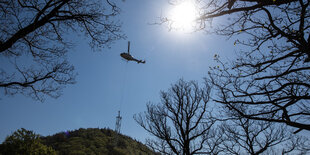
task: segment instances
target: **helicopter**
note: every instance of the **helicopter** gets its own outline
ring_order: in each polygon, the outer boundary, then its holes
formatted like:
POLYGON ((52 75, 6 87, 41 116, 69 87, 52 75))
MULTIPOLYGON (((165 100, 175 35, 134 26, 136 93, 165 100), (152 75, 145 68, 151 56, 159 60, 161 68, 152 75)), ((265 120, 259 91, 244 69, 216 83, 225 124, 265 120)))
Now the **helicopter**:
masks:
POLYGON ((143 60, 139 60, 133 57, 130 53, 130 41, 128 41, 128 49, 127 53, 125 52, 120 54, 121 57, 128 61, 134 61, 138 63, 138 64, 141 63, 145 63, 145 61, 143 60))

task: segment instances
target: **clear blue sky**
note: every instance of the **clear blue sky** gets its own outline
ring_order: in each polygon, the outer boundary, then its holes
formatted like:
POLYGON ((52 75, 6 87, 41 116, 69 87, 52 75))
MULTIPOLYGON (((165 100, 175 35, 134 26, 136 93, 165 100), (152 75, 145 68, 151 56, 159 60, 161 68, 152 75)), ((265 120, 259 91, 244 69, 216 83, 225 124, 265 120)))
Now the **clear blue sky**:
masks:
POLYGON ((207 75, 209 67, 215 65, 213 59, 214 54, 220 54, 224 59, 233 56, 236 47, 233 46, 233 40, 226 41, 223 37, 208 35, 202 32, 198 32, 189 34, 184 34, 177 32, 169 32, 165 26, 153 25, 148 24, 157 20, 160 15, 171 7, 166 0, 128 0, 120 5, 122 12, 120 19, 123 23, 123 30, 131 42, 131 52, 135 57, 147 60, 145 64, 137 64, 133 62, 126 62, 118 55, 127 50, 127 40, 122 40, 118 41, 109 49, 105 49, 101 52, 94 52, 88 47, 87 42, 81 39, 72 39, 76 45, 69 53, 69 60, 75 67, 78 75, 76 79, 77 83, 73 85, 68 85, 63 91, 63 95, 57 99, 47 98, 44 103, 35 101, 30 98, 19 95, 0 97, 0 142, 4 141, 5 137, 21 127, 28 129, 45 136, 54 134, 58 132, 83 128, 115 128, 115 118, 119 109, 123 118, 121 130, 122 133, 143 142, 149 136, 133 119, 133 115, 146 110, 146 103, 150 101, 156 103, 160 101, 159 94, 160 90, 167 90, 171 84, 182 78, 186 80, 195 80, 202 82, 202 78, 207 75))

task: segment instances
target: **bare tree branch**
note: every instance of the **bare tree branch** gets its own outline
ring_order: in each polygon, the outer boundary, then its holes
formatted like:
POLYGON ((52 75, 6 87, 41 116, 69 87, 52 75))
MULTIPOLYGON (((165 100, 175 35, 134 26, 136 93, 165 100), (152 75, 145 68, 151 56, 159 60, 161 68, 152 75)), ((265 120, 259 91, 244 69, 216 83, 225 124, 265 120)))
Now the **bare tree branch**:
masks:
POLYGON ((63 87, 68 84, 73 84, 76 74, 73 67, 67 62, 66 54, 73 44, 65 39, 69 34, 84 32, 85 36, 90 38, 90 46, 95 50, 99 50, 110 45, 114 41, 125 37, 121 31, 121 25, 114 17, 120 13, 120 9, 112 2, 108 1, 66 0, 33 0, 25 1, 19 0, 15 1, 11 0, 5 0, 0 2, 0 57, 4 57, 8 61, 3 62, 6 66, 1 66, 0 89, 4 90, 5 94, 12 95, 19 93, 29 95, 35 99, 43 101, 45 94, 56 98, 60 95, 63 87))
POLYGON ((168 92, 162 92, 161 97, 162 101, 159 105, 151 104, 147 104, 147 111, 134 116, 134 118, 141 127, 157 138, 157 140, 149 141, 149 146, 164 154, 196 154, 204 152, 208 152, 213 153, 217 151, 215 144, 210 142, 212 140, 216 141, 216 137, 212 128, 212 127, 215 122, 210 116, 209 112, 207 110, 207 103, 209 102, 210 88, 207 84, 204 88, 199 88, 197 82, 187 82, 180 80, 170 88, 168 92))
POLYGON ((218 91, 215 101, 226 105, 232 110, 234 110, 247 119, 263 120, 269 122, 284 123, 295 128, 310 130, 310 124, 309 120, 310 108, 309 104, 310 98, 310 85, 309 81, 310 77, 310 44, 309 39, 310 35, 310 10, 309 1, 305 0, 275 0, 277 1, 267 0, 260 1, 252 0, 243 0, 229 1, 224 0, 220 1, 204 1, 205 7, 199 12, 204 12, 197 21, 205 23, 209 22, 216 18, 229 18, 227 24, 217 25, 214 29, 207 29, 217 34, 235 38, 242 34, 242 38, 236 40, 235 45, 245 49, 230 63, 225 63, 216 55, 215 60, 219 63, 218 67, 211 68, 207 81, 213 84, 218 91), (243 111, 242 106, 249 106, 251 110, 243 111))

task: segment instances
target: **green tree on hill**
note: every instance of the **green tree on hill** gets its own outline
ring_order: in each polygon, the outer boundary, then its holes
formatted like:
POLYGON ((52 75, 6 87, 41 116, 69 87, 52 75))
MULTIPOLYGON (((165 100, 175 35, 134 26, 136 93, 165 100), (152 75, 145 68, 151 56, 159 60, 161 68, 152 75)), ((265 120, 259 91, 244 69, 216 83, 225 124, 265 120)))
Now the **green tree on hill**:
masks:
POLYGON ((38 155, 45 155, 43 154, 55 155, 56 151, 50 147, 43 144, 41 142, 40 136, 36 134, 32 131, 27 130, 23 128, 16 130, 12 135, 11 135, 6 138, 6 139, 0 147, 0 154, 4 154, 4 155, 8 154, 13 155, 21 155, 25 154, 38 155))

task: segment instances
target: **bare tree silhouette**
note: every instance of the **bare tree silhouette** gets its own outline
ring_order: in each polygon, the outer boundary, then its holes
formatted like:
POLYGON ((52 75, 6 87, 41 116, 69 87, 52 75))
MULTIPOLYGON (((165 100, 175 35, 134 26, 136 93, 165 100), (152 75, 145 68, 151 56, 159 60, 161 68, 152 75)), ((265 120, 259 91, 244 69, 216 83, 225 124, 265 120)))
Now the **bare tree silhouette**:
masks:
POLYGON ((246 119, 248 118, 237 117, 233 116, 236 117, 226 121, 219 125, 220 132, 222 136, 222 142, 220 146, 225 154, 236 154, 234 155, 243 154, 249 154, 253 155, 264 154, 283 154, 296 153, 305 154, 310 149, 307 145, 308 140, 304 137, 298 136, 293 134, 284 126, 270 122, 261 121, 246 119))
POLYGON ((220 106, 217 110, 206 110, 214 106, 209 104, 211 89, 208 84, 204 87, 200 88, 196 82, 187 82, 183 80, 179 80, 176 84, 172 85, 170 89, 166 92, 161 92, 161 101, 158 105, 149 103, 145 112, 134 115, 136 122, 155 138, 153 139, 147 139, 147 145, 155 151, 164 154, 217 154, 250 154, 254 155, 263 154, 287 154, 291 153, 296 154, 305 154, 310 150, 309 141, 307 138, 293 134, 287 127, 280 124, 276 124, 271 122, 259 121, 245 118, 235 111, 233 111, 224 105, 220 106))
POLYGON ((216 140, 216 132, 211 128, 215 121, 210 116, 208 111, 207 111, 210 91, 210 87, 207 85, 201 89, 196 82, 187 82, 180 80, 175 84, 166 92, 161 92, 161 103, 157 104, 148 104, 146 112, 135 115, 134 118, 138 124, 156 138, 155 140, 149 140, 148 145, 156 151, 165 154, 187 154, 185 155, 193 154, 206 153, 211 154, 217 151, 216 140))
MULTIPOLYGON (((224 104, 232 110, 237 111, 243 118, 272 122, 283 123, 298 128, 297 132, 303 129, 310 130, 310 107, 309 103, 310 77, 309 71, 310 67, 310 37, 309 32, 310 26, 309 19, 310 17, 309 0, 238 0, 234 1, 228 0, 212 0, 208 1, 196 1, 202 5, 199 12, 200 14, 196 21, 198 26, 196 30, 202 30, 235 39, 235 45, 242 48, 236 59, 226 63, 220 59, 216 54, 215 58, 220 64, 210 70, 208 79, 215 87, 218 91, 217 97, 214 97, 216 102, 224 104), (212 24, 212 21, 221 17, 221 23, 216 24, 212 24), (251 107, 244 111, 243 106, 247 106, 251 107), (212 28, 207 27, 210 23, 212 28)), ((168 18, 161 18, 162 23, 174 22, 168 18)))
POLYGON ((0 88, 4 90, 3 92, 8 95, 13 95, 19 93, 30 96, 35 99, 43 101, 45 94, 56 98, 60 95, 63 87, 68 84, 73 84, 75 77, 74 68, 68 62, 66 56, 67 51, 72 45, 68 38, 71 33, 78 33, 83 32, 86 36, 90 37, 90 46, 95 49, 109 46, 109 44, 118 39, 124 37, 120 29, 120 23, 113 18, 119 14, 119 8, 113 3, 108 0, 104 1, 70 0, 30 0, 26 1, 16 0, 2 0, 0 3, 0 56, 3 61, 0 70, 0 88))

